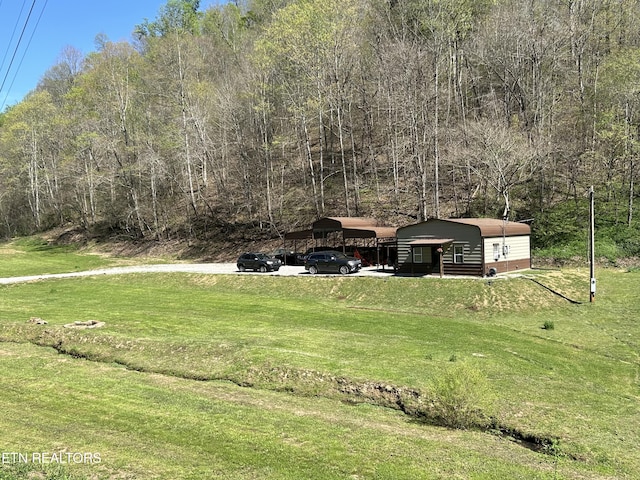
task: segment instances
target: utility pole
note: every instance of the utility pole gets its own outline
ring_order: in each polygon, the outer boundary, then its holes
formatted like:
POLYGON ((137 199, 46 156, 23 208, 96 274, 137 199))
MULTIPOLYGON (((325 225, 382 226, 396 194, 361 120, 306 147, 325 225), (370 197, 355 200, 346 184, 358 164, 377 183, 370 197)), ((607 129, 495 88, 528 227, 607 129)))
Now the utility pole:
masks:
POLYGON ((595 299, 596 286, 595 271, 594 230, 594 187, 591 185, 589 192, 589 250, 590 272, 590 303, 594 303, 595 299))

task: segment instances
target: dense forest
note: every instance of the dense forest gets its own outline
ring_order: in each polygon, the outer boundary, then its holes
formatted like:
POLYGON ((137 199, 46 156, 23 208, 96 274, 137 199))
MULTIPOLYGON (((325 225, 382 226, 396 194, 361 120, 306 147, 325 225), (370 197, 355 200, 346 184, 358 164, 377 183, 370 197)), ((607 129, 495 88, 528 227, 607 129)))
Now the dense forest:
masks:
POLYGON ((636 205, 640 144, 640 0, 241 0, 202 10, 198 0, 169 0, 153 18, 132 27, 132 42, 116 42, 97 36, 94 51, 85 56, 69 46, 27 97, 0 114, 0 236, 24 235, 60 226, 115 233, 137 239, 206 238, 210 231, 249 227, 274 238, 291 229, 305 228, 320 216, 373 216, 390 225, 404 225, 432 217, 486 216, 531 221, 536 247, 584 239, 587 222, 587 190, 595 185, 598 235, 612 239, 630 256, 640 252, 636 205))

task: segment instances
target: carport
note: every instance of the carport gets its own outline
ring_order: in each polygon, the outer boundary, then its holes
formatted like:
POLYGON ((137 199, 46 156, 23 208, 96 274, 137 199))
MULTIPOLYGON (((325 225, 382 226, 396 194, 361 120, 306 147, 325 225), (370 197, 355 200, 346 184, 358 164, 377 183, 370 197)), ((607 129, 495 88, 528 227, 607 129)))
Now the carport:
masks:
POLYGON ((293 253, 298 251, 298 242, 304 241, 305 247, 305 251, 308 247, 308 241, 313 239, 313 232, 309 229, 304 230, 289 232, 285 233, 283 247, 286 251, 286 246, 287 242, 293 242, 294 245, 293 249, 293 253))
MULTIPOLYGON (((324 217, 314 222, 311 229, 291 232, 285 234, 284 241, 294 241, 294 251, 297 246, 297 242, 302 240, 306 242, 311 239, 314 243, 314 250, 322 246, 333 247, 341 244, 343 253, 347 253, 347 240, 365 239, 365 244, 360 247, 371 248, 375 247, 375 263, 380 265, 380 244, 395 241, 397 228, 379 225, 375 219, 363 217, 324 217), (329 246, 330 242, 334 244, 329 246)), ((354 245, 354 251, 357 255, 357 246, 354 245)))
POLYGON ((381 265, 382 263, 380 257, 381 246, 386 245, 390 242, 395 242, 397 227, 390 227, 368 226, 370 227, 354 228, 347 228, 342 230, 344 239, 364 239, 365 243, 369 243, 371 247, 375 247, 375 265, 381 265))

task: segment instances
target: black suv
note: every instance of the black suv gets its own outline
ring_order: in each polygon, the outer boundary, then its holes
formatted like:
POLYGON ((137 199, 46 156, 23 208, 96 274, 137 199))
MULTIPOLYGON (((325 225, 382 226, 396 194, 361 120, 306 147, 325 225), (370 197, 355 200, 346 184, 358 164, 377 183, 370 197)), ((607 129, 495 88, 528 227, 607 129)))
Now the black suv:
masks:
POLYGON ((323 273, 339 273, 345 275, 349 273, 356 272, 361 268, 361 260, 353 257, 349 257, 338 251, 321 251, 309 254, 305 260, 305 270, 308 270, 310 274, 323 273))
POLYGON ((237 267, 240 272, 243 272, 249 269, 251 270, 263 272, 272 271, 278 271, 282 263, 279 259, 271 257, 263 253, 244 253, 237 259, 237 267))

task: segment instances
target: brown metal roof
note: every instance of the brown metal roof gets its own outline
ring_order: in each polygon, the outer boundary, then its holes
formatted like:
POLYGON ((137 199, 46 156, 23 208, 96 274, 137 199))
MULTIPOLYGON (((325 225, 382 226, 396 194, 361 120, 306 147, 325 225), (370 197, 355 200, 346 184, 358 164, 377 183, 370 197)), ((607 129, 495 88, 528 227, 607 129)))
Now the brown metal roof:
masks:
POLYGON ((345 238, 396 238, 397 227, 392 227, 380 226, 376 219, 363 217, 326 217, 317 220, 312 225, 312 230, 314 234, 319 233, 342 232, 345 238))
POLYGON ((377 221, 373 218, 357 217, 327 217, 316 220, 312 225, 312 230, 317 231, 339 231, 343 229, 353 228, 374 227, 378 225, 377 221))
POLYGON ((296 240, 309 239, 313 238, 313 231, 309 229, 305 230, 289 232, 285 233, 284 238, 286 240, 296 240))
POLYGON ((342 232, 345 238, 368 238, 385 239, 396 238, 397 231, 397 227, 379 226, 378 222, 372 218, 358 217, 326 217, 319 219, 313 223, 311 229, 298 231, 289 232, 285 234, 285 240, 296 240, 317 238, 321 238, 322 234, 334 232, 342 232))
POLYGON ((506 236, 525 235, 530 235, 531 231, 530 226, 523 223, 507 221, 506 224, 502 219, 482 218, 461 218, 459 219, 442 219, 441 221, 458 223, 475 226, 480 229, 482 237, 490 237, 506 235, 506 236))
POLYGON ((361 228, 347 228, 343 229, 343 231, 345 238, 395 238, 397 233, 397 227, 384 227, 368 226, 361 228))
POLYGON ((445 245, 454 242, 454 239, 436 238, 420 238, 409 242, 409 245, 416 246, 424 246, 445 245))

